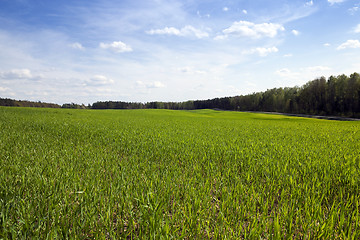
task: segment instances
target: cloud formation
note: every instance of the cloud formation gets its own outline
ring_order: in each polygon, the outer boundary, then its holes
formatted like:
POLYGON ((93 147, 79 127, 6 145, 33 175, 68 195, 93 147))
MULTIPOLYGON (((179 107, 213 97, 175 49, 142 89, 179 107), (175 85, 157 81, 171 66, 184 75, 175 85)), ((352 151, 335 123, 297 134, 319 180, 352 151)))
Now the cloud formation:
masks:
POLYGON ((166 27, 162 29, 152 29, 148 31, 146 31, 147 34, 154 35, 172 35, 185 37, 194 36, 199 39, 209 37, 209 35, 207 32, 197 29, 190 25, 188 25, 180 29, 178 29, 174 27, 166 27))
POLYGON ((2 72, 0 72, 0 78, 10 80, 21 79, 34 80, 38 80, 44 77, 41 75, 33 75, 29 69, 11 69, 13 70, 2 72))
POLYGON ((349 9, 348 10, 351 15, 354 15, 359 9, 360 4, 358 4, 353 7, 349 9))
POLYGON ((85 82, 86 85, 91 86, 95 86, 108 85, 114 83, 114 80, 111 79, 105 76, 101 75, 95 75, 85 82))
POLYGON ((347 40, 346 42, 341 44, 341 45, 337 47, 337 50, 341 50, 349 48, 360 48, 360 44, 359 40, 347 40))
MULTIPOLYGON (((9 12, 4 8, 0 8, 0 13, 9 17, 6 28, 0 30, 1 67, 0 72, 0 94, 8 96, 12 91, 18 99, 30 99, 28 92, 32 92, 31 99, 62 103, 68 101, 91 103, 99 100, 96 94, 101 94, 101 99, 118 99, 121 95, 125 101, 147 101, 155 99, 169 101, 226 96, 232 92, 226 87, 231 85, 242 90, 242 94, 273 87, 278 79, 284 79, 283 85, 299 84, 325 74, 348 74, 359 69, 360 56, 357 48, 360 38, 358 1, 333 2, 333 7, 328 0, 278 1, 263 1, 261 5, 256 1, 208 1, 170 1, 156 0, 141 3, 121 4, 111 1, 82 2, 60 1, 55 9, 52 1, 44 2, 61 17, 54 21, 50 21, 45 12, 37 12, 49 8, 29 9, 30 22, 15 12, 9 12), (242 88, 245 81, 256 83, 257 88, 242 88), (332 32, 337 32, 327 45, 323 37, 332 32), (307 40, 301 41, 308 36, 313 36, 311 46, 307 40), (318 67, 307 68, 319 65, 330 66, 330 70, 318 67), (193 93, 188 89, 203 85, 193 93), (224 89, 221 95, 216 93, 216 89, 224 89), (290 76, 289 83, 286 77, 282 78, 279 74, 290 76), (237 81, 240 74, 243 82, 237 81), (337 18, 325 17, 337 15, 337 18), (337 24, 340 18, 343 24, 337 24), (307 54, 307 58, 303 58, 303 53, 307 54), (320 51, 326 54, 316 54, 320 51), (352 38, 352 42, 345 42, 352 38), (274 72, 279 69, 278 75, 274 72), (296 36, 298 30, 300 35, 296 36)), ((9 5, 12 10, 19 6, 16 1, 5 1, 4 6, 9 5)))
POLYGON ((100 48, 104 49, 108 49, 116 53, 130 52, 134 50, 128 45, 120 41, 115 41, 111 43, 100 43, 100 48))
POLYGON ((308 70, 310 72, 323 72, 327 71, 332 69, 331 68, 326 66, 312 66, 314 67, 309 67, 305 70, 308 70))
POLYGON ((72 44, 70 44, 70 46, 71 48, 80 50, 84 50, 85 48, 82 46, 83 45, 77 42, 76 42, 72 44))
POLYGON ((284 31, 285 29, 281 24, 271 23, 264 23, 256 24, 252 22, 246 21, 237 21, 239 22, 235 22, 228 28, 223 30, 223 32, 226 36, 231 35, 242 37, 248 37, 256 39, 266 37, 272 38, 276 36, 277 35, 279 31, 284 31))
POLYGON ((273 53, 278 52, 278 48, 274 47, 269 48, 257 47, 259 48, 254 48, 248 51, 243 52, 246 54, 252 54, 257 53, 259 56, 264 57, 271 53, 273 53))
POLYGON ((141 88, 145 88, 149 89, 154 88, 162 88, 166 86, 161 82, 160 81, 148 82, 146 83, 142 81, 136 81, 136 85, 141 88))

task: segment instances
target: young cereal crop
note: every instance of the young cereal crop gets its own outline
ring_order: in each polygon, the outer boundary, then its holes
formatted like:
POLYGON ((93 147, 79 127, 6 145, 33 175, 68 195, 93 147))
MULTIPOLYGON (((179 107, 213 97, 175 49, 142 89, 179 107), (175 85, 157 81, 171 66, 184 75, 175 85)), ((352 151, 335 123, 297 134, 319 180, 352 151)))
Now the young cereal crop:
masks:
POLYGON ((346 122, 299 118, 276 115, 205 110, 193 111, 147 110, 80 110, 16 108, 0 107, 0 239, 234 239, 360 239, 360 190, 360 122, 346 122))

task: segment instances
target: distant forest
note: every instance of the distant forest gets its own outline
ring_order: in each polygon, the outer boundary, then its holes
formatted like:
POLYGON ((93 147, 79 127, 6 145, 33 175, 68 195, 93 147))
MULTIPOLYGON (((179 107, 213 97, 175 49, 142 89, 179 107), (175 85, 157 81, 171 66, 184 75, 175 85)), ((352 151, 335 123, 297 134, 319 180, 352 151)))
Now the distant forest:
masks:
POLYGON ((23 107, 31 107, 50 108, 60 108, 61 106, 57 104, 52 103, 36 102, 19 100, 15 100, 6 98, 0 98, 0 106, 4 106, 23 107))
POLYGON ((300 87, 273 88, 263 92, 259 92, 247 95, 241 96, 217 98, 206 100, 200 100, 181 102, 156 102, 140 103, 118 102, 111 101, 103 102, 97 102, 92 105, 92 109, 137 109, 141 108, 186 110, 201 109, 214 109, 244 111, 258 111, 317 115, 329 115, 349 117, 360 117, 360 74, 354 73, 349 77, 345 75, 333 76, 329 77, 327 81, 325 77, 323 77, 313 80, 300 87))
MULTIPOLYGON (((300 87, 273 88, 266 91, 245 95, 230 97, 217 98, 205 100, 198 100, 182 102, 151 102, 145 103, 131 102, 113 101, 97 102, 87 106, 75 104, 63 104, 61 107, 66 108, 116 109, 166 109, 183 110, 206 109, 215 109, 239 111, 254 111, 273 112, 299 114, 351 117, 360 118, 360 74, 354 73, 349 76, 344 75, 332 76, 327 79, 323 77, 313 80, 300 87)), ((0 105, 5 106, 56 107, 61 106, 54 104, 47 104, 39 102, 34 103, 26 101, 18 101, 0 98, 0 105)))

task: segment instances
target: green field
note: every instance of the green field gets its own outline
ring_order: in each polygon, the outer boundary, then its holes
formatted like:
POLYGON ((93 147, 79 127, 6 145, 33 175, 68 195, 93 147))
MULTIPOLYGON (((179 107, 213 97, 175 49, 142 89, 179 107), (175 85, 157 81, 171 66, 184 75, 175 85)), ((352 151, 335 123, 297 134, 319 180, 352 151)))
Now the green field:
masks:
POLYGON ((276 115, 205 110, 193 111, 147 110, 84 110, 13 108, 0 107, 0 239, 66 239, 243 239, 360 239, 360 122, 346 122, 300 118, 276 115))

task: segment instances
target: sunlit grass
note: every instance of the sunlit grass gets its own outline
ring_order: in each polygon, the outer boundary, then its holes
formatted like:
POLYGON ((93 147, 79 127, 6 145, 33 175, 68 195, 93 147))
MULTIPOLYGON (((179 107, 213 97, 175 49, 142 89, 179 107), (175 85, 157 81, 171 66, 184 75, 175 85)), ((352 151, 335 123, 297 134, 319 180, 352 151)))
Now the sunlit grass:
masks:
POLYGON ((0 239, 36 238, 119 239, 123 238, 210 239, 260 239, 358 239, 360 235, 359 201, 360 165, 360 122, 342 122, 291 117, 278 115, 215 111, 211 110, 183 111, 159 110, 84 110, 9 108, 1 107, 0 115, 0 239))

